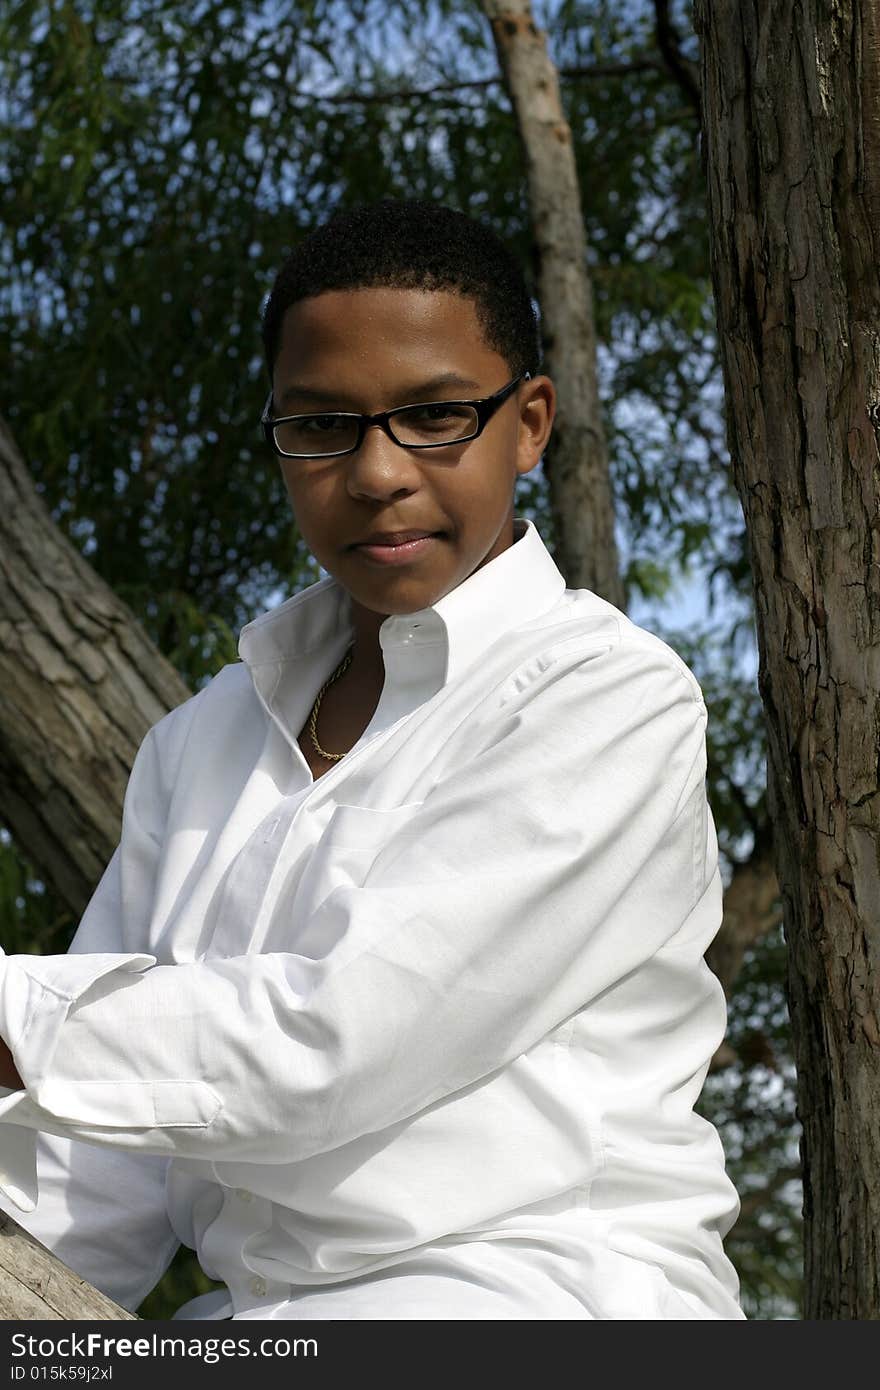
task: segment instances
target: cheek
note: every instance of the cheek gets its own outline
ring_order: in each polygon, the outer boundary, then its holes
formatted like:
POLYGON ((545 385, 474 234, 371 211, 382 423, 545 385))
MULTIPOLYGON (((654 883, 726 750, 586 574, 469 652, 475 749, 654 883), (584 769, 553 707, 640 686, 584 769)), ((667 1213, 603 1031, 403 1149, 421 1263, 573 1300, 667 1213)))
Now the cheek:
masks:
POLYGON ((473 525, 491 525, 507 511, 513 496, 518 475, 514 455, 510 452, 500 458, 496 452, 488 451, 473 461, 472 467, 457 477, 459 510, 462 516, 473 525))
POLYGON ((285 468, 284 473, 284 482, 290 504, 296 521, 303 533, 314 528, 316 523, 320 527, 322 517, 326 519, 329 513, 330 501, 327 487, 321 488, 319 479, 299 477, 285 468))

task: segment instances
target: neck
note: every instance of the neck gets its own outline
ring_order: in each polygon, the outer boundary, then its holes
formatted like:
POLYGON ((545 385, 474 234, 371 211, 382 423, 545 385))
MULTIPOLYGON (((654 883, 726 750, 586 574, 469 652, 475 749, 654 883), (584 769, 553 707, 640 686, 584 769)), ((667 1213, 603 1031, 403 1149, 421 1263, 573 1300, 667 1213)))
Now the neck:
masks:
POLYGON ((387 615, 372 612, 352 600, 351 613, 354 631, 354 647, 350 669, 357 677, 359 682, 373 682, 377 681, 381 684, 384 679, 384 662, 379 639, 379 630, 387 615))

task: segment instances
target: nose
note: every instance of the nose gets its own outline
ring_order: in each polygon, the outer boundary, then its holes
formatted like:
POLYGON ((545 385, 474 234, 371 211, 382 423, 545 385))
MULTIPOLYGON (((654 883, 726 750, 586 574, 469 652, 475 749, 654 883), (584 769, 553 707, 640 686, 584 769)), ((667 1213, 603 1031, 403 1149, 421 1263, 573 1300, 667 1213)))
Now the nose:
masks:
POLYGON ((411 451, 395 443, 378 424, 366 427, 360 447, 348 460, 347 484, 350 495, 383 501, 410 494, 419 487, 421 475, 416 460, 411 451))

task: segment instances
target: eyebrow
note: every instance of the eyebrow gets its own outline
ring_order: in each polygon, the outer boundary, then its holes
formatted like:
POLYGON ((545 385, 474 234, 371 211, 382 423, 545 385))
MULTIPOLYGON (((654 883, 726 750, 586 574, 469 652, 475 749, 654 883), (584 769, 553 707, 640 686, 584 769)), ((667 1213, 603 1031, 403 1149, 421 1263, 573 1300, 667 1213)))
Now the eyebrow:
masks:
MULTIPOLYGON (((447 372, 421 382, 396 394, 396 404, 401 405, 414 402, 419 402, 432 393, 441 389, 450 388, 465 390, 482 390, 480 383, 453 372, 447 372)), ((297 383, 291 383, 286 388, 277 401, 279 407, 293 399, 322 404, 335 404, 341 407, 345 402, 346 398, 343 392, 317 388, 297 383)))

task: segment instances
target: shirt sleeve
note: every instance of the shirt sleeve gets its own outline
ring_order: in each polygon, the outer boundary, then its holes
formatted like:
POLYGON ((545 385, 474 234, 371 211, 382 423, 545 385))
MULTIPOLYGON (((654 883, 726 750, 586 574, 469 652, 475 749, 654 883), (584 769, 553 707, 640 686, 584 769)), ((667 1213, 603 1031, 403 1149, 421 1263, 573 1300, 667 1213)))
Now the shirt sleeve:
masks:
MULTIPOLYGON (((61 1134, 41 1134, 40 1112, 34 1107, 34 1128, 21 1120, 33 1103, 26 1092, 0 1089, 0 1120, 5 1110, 20 1118, 0 1126, 0 1207, 72 1269, 125 1308, 135 1310, 166 1269, 180 1243, 168 1219, 165 1193, 168 1158, 129 1150, 101 1148, 61 1134)), ((119 978, 152 962, 151 954, 120 949, 145 939, 167 811, 169 780, 158 753, 160 725, 149 732, 138 750, 126 791, 121 840, 80 922, 68 956, 52 957, 64 979, 63 989, 73 995, 110 970, 119 978)), ((58 1005, 28 1013, 34 989, 27 969, 4 976, 8 960, 0 949, 0 976, 10 1015, 10 1032, 15 1031, 14 1019, 31 1038, 30 1049, 40 1053, 40 1031, 58 1005)), ((20 958, 39 973, 41 957, 20 958)), ((33 1076, 41 1075, 42 1062, 35 1062, 33 1076)))
POLYGON ((622 643, 592 650, 567 643, 563 653, 512 679, 483 736, 379 849, 361 882, 337 884, 307 924, 337 944, 320 959, 280 952, 149 968, 143 956, 93 961, 91 979, 65 957, 9 957, 0 979, 0 1032, 8 1039, 27 1090, 0 1103, 9 1122, 147 1153, 265 1162, 295 1162, 394 1124, 500 1068, 647 960, 682 928, 709 886, 704 827, 706 710, 694 680, 663 645, 622 643))

